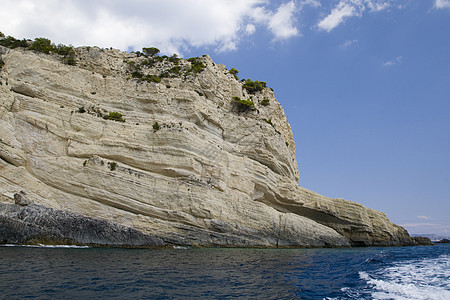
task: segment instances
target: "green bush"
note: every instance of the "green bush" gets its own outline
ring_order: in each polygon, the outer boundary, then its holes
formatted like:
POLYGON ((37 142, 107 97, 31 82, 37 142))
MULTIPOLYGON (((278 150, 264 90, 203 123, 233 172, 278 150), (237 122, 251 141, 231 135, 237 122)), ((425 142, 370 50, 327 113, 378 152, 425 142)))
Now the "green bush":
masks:
POLYGON ((176 65, 178 65, 178 64, 181 59, 177 57, 179 56, 177 54, 173 54, 168 60, 176 65))
POLYGON ((4 62, 0 57, 0 72, 2 68, 5 64, 4 62))
POLYGON ((156 120, 153 124, 153 129, 156 131, 160 129, 160 126, 158 122, 156 120))
POLYGON ((5 36, 1 31, 0 33, 0 38, 6 37, 5 36))
POLYGON ((158 54, 159 52, 160 54, 160 50, 159 49, 154 47, 149 47, 151 48, 144 48, 142 49, 145 56, 152 56, 152 57, 158 54))
POLYGON ((261 105, 266 106, 270 105, 270 100, 268 98, 264 98, 261 102, 260 101, 261 105))
POLYGON ((102 117, 107 120, 112 120, 120 122, 125 122, 125 119, 123 118, 123 114, 122 114, 118 112, 109 112, 109 114, 102 117))
POLYGON ((133 78, 143 78, 144 76, 144 74, 140 71, 138 70, 136 70, 131 73, 131 74, 133 78))
POLYGON ((74 54, 74 51, 73 46, 67 46, 62 44, 58 44, 60 45, 56 46, 56 51, 59 55, 66 56, 71 55, 69 54, 74 54))
POLYGON ((264 121, 273 127, 274 127, 274 124, 273 124, 271 119, 264 119, 264 121))
POLYGON ((237 106, 239 111, 244 111, 253 110, 255 109, 254 102, 251 100, 250 99, 244 100, 238 97, 233 97, 232 99, 237 106))
POLYGON ((36 38, 33 43, 29 46, 29 49, 44 53, 48 54, 51 52, 57 52, 57 50, 56 46, 51 43, 51 40, 44 38, 36 38))
POLYGON ((152 82, 159 83, 161 82, 161 77, 157 75, 145 75, 142 79, 148 82, 152 82))
POLYGON ((141 63, 141 65, 149 67, 153 67, 154 63, 154 60, 150 58, 145 60, 141 63))
POLYGON ((197 74, 203 72, 206 67, 199 59, 198 57, 193 57, 188 59, 188 60, 191 64, 191 66, 187 71, 188 74, 191 73, 197 74))
POLYGON ((117 166, 117 163, 115 162, 108 162, 109 169, 112 171, 116 170, 117 166))
POLYGON ((85 113, 86 111, 84 107, 84 106, 80 107, 79 107, 77 111, 79 113, 85 113))
POLYGON ((68 57, 67 58, 63 60, 66 64, 74 66, 76 65, 76 62, 75 57, 70 56, 68 57))
POLYGON ((5 38, 0 40, 0 45, 7 47, 12 49, 20 47, 27 48, 28 46, 28 42, 26 39, 20 40, 13 38, 15 37, 9 36, 5 38))
POLYGON ((251 79, 247 79, 243 85, 243 88, 247 90, 248 93, 253 94, 259 91, 262 91, 266 86, 266 82, 260 81, 252 81, 251 79))
POLYGON ((239 80, 238 76, 236 75, 240 72, 234 68, 233 68, 229 70, 229 73, 233 75, 236 80, 239 80))

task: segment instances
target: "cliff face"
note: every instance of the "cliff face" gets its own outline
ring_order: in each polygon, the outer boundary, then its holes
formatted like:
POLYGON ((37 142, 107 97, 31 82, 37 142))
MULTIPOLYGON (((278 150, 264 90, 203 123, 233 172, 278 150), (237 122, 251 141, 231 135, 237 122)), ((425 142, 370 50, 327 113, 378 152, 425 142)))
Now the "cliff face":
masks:
MULTIPOLYGON (((36 224, 37 215, 49 218, 48 208, 61 215, 71 214, 134 230, 145 236, 148 245, 174 245, 282 247, 306 246, 391 245, 414 244, 404 229, 389 222, 385 215, 354 202, 324 197, 298 186, 299 174, 295 157, 295 145, 292 133, 282 108, 268 87, 250 94, 222 65, 217 65, 207 56, 188 61, 174 58, 158 59, 118 51, 84 47, 75 49, 77 66, 64 65, 57 56, 20 49, 0 48, 3 64, 0 76, 0 193, 2 224, 36 224), (20 191, 25 192, 34 209, 21 209, 14 203, 13 196, 20 191), (239 103, 235 97, 252 100, 252 104, 239 103)), ((19 243, 39 240, 39 235, 27 238, 24 233, 19 243)), ((0 241, 7 242, 11 233, 0 236, 0 241)), ((121 244, 129 245, 128 238, 121 244)))

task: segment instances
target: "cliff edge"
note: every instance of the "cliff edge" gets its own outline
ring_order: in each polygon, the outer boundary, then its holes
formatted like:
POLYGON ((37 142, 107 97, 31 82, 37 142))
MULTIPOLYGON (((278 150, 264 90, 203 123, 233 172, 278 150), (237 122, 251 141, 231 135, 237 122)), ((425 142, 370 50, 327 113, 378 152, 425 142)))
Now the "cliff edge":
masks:
POLYGON ((222 246, 245 247, 320 247, 410 245, 414 244, 405 229, 390 222, 384 214, 350 201, 328 198, 300 187, 293 135, 282 108, 264 82, 240 81, 222 65, 215 64, 208 55, 188 60, 145 53, 125 53, 118 50, 93 47, 71 48, 70 59, 60 53, 44 53, 23 47, 0 47, 0 214, 1 218, 0 243, 33 243, 50 240, 45 232, 58 232, 56 240, 80 244, 136 246, 222 246), (79 230, 80 218, 92 225, 82 228, 112 227, 104 232, 121 231, 114 243, 105 238, 106 234, 84 239, 81 233, 89 230, 79 230), (28 201, 24 204, 13 199, 22 192, 28 201), (33 235, 22 232, 26 227, 40 232, 33 235), (134 243, 131 237, 136 236, 139 243, 134 243))

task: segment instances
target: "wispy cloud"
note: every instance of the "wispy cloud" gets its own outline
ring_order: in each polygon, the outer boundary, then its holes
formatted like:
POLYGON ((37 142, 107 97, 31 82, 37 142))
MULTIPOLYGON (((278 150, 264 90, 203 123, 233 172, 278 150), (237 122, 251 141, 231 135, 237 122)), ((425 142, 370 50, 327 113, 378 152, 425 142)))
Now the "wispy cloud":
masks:
POLYGON ((403 56, 399 56, 394 59, 383 62, 383 66, 389 67, 395 65, 399 64, 401 63, 403 58, 401 57, 403 56))
POLYGON ((427 216, 417 216, 417 218, 425 220, 430 220, 431 218, 427 216))
POLYGON ((349 47, 357 43, 359 41, 355 39, 351 40, 348 40, 341 44, 340 47, 344 49, 349 47))
POLYGON ((440 9, 445 8, 450 8, 450 0, 436 0, 435 3, 435 7, 440 9))
POLYGON ((368 8, 370 12, 378 12, 386 9, 391 6, 391 1, 387 0, 342 0, 332 9, 331 13, 321 20, 317 25, 319 29, 329 32, 340 25, 340 24, 344 23, 346 19, 353 17, 361 17, 364 11, 368 8))
POLYGON ((347 18, 355 16, 360 16, 364 8, 364 7, 360 1, 342 1, 334 8, 333 8, 330 14, 319 22, 318 25, 319 29, 329 32, 345 21, 347 18))

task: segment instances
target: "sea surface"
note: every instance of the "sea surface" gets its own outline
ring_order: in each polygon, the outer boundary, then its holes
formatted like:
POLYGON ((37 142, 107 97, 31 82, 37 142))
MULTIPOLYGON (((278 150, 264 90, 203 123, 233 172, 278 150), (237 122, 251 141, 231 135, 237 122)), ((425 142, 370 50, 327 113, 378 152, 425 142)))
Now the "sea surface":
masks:
POLYGON ((48 247, 0 246, 0 299, 123 299, 225 299, 232 298, 257 299, 450 299, 450 244, 441 244, 434 246, 380 248, 325 249, 194 249, 184 248, 157 250, 135 249, 48 247))

